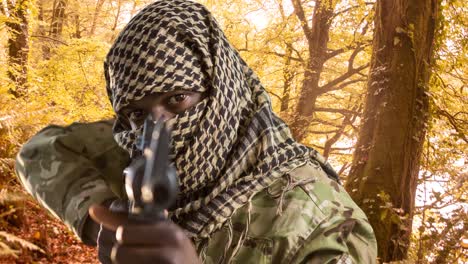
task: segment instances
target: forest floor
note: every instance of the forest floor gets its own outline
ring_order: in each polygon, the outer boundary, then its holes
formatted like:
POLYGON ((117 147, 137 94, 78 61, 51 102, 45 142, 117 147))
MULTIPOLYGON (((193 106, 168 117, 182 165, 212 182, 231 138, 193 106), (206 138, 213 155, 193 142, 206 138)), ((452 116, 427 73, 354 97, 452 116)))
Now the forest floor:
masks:
POLYGON ((15 214, 9 217, 3 218, 3 223, 0 227, 0 230, 23 239, 36 245, 43 249, 45 253, 26 249, 18 244, 6 243, 11 247, 20 251, 17 255, 17 257, 0 255, 0 264, 21 263, 73 263, 98 263, 96 250, 81 243, 66 226, 39 205, 17 184, 13 183, 7 190, 18 194, 18 193, 28 197, 8 207, 12 208, 16 208, 15 214))

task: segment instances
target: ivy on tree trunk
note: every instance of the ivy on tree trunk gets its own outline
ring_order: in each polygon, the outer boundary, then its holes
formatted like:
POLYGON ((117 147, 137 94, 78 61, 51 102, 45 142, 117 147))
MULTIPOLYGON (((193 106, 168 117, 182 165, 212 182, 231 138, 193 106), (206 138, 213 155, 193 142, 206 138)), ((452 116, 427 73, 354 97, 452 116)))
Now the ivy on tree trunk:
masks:
POLYGON ((436 0, 378 0, 376 4, 373 50, 364 113, 352 166, 346 187, 352 197, 365 212, 375 232, 379 248, 379 258, 385 262, 405 259, 407 255, 411 231, 420 159, 424 141, 429 113, 428 92, 428 81, 430 76, 437 19, 440 2, 436 0))
POLYGON ((7 0, 6 2, 9 19, 6 23, 8 30, 9 36, 7 45, 8 49, 8 76, 13 84, 9 89, 9 93, 13 95, 16 98, 22 97, 26 94, 27 88, 28 61, 29 47, 29 29, 28 12, 29 4, 28 0, 16 1, 7 0))

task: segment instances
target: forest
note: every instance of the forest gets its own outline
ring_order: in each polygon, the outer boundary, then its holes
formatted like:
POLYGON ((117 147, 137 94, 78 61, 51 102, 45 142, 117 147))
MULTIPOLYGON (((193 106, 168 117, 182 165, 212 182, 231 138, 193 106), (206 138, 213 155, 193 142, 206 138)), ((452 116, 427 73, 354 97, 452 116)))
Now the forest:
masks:
MULTIPOLYGON (((288 123, 296 140, 321 152, 339 173, 342 183, 355 202, 364 210, 375 232, 379 248, 378 254, 380 263, 468 263, 468 257, 468 135, 468 19, 468 9, 465 0, 198 0, 213 13, 231 43, 260 78, 272 99, 274 111, 288 123)), ((65 226, 24 191, 15 174, 15 157, 21 147, 30 137, 49 124, 66 125, 75 122, 88 122, 111 118, 113 113, 105 88, 103 61, 112 43, 132 16, 152 1, 141 0, 1 0, 0 5, 0 69, 0 263, 97 263, 95 250, 82 244, 65 226)))

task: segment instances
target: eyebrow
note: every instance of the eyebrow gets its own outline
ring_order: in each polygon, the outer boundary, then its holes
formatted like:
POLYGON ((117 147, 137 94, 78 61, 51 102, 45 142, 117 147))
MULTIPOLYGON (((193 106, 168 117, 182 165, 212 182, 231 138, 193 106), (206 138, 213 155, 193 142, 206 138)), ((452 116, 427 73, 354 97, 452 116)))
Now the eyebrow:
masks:
POLYGON ((128 104, 120 110, 122 112, 126 114, 129 112, 127 111, 138 109, 142 109, 141 105, 137 104, 146 98, 151 97, 154 99, 162 96, 168 94, 176 95, 178 92, 182 92, 196 94, 200 94, 202 99, 208 96, 208 91, 200 92, 192 91, 181 89, 176 89, 176 90, 164 92, 158 92, 147 95, 142 98, 138 100, 130 100, 128 104))

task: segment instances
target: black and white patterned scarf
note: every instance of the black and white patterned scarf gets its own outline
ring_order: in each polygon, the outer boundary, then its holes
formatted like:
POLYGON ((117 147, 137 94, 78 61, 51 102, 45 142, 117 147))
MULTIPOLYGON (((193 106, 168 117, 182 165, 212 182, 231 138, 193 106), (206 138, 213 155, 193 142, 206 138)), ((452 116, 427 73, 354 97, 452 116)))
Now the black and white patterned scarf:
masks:
POLYGON ((114 130, 115 140, 131 153, 135 151, 135 140, 142 128, 131 131, 128 118, 120 112, 131 100, 138 100, 149 94, 172 91, 177 89, 208 93, 207 97, 195 106, 171 119, 172 127, 172 159, 177 170, 180 184, 180 196, 172 214, 172 219, 182 227, 193 237, 201 238, 208 237, 216 230, 239 208, 248 202, 252 196, 267 187, 290 171, 308 162, 313 162, 321 166, 330 174, 336 175, 326 161, 316 151, 294 141, 286 124, 273 113, 269 97, 257 77, 230 44, 210 12, 202 4, 180 0, 162 0, 149 5, 136 15, 119 35, 106 58, 105 69, 108 93, 117 117, 114 130))

